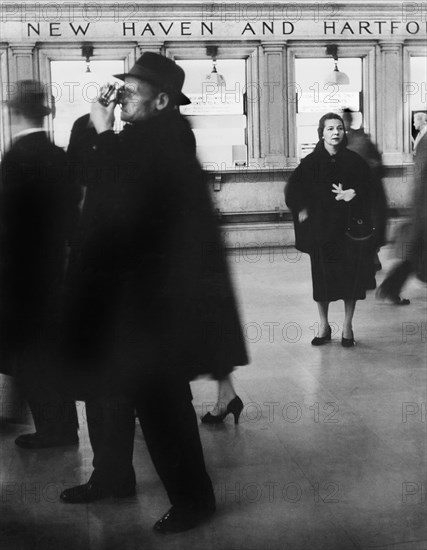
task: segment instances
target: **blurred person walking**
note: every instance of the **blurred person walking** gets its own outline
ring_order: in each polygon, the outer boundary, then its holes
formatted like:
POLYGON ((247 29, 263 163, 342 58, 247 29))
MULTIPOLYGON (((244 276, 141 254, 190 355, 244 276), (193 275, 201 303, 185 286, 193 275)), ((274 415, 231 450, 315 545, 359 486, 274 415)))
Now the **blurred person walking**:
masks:
POLYGON ((70 182, 67 173, 67 158, 63 150, 51 143, 44 127, 44 120, 51 112, 43 84, 33 80, 23 80, 10 87, 7 103, 11 116, 13 143, 5 155, 1 165, 0 211, 0 339, 2 372, 16 377, 18 384, 29 404, 36 431, 18 437, 14 443, 23 448, 36 449, 78 443, 76 405, 57 389, 55 382, 58 374, 58 364, 54 349, 58 336, 59 305, 65 270, 67 242, 78 213, 79 192, 70 182))
MULTIPOLYGON (((345 126, 347 141, 347 148, 361 156, 366 162, 370 168, 371 196, 371 218, 375 229, 376 241, 378 249, 386 244, 387 210, 387 201, 383 183, 384 169, 382 162, 382 155, 370 138, 361 125, 359 128, 353 128, 354 119, 355 117, 354 112, 349 109, 344 109, 342 116, 345 126)), ((381 269, 378 257, 377 259, 377 268, 381 269)))
MULTIPOLYGON (((405 238, 401 239, 402 253, 403 258, 391 269, 377 290, 377 298, 383 300, 387 299, 395 303, 401 302, 400 294, 403 287, 410 276, 414 275, 423 282, 427 282, 426 267, 426 252, 427 242, 426 238, 427 226, 426 214, 427 208, 426 188, 427 184, 427 134, 425 131, 417 145, 416 154, 414 158, 414 178, 411 221, 406 224, 405 238)), ((409 304, 409 299, 404 301, 409 304)))

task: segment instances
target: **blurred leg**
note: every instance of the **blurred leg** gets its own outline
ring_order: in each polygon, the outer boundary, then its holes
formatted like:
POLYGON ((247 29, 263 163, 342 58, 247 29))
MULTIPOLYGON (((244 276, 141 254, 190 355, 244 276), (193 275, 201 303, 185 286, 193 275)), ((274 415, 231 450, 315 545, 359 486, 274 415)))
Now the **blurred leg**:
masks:
POLYGON ((66 397, 61 391, 56 388, 50 376, 51 370, 48 364, 49 359, 35 353, 27 352, 20 357, 17 372, 17 381, 20 388, 29 405, 35 426, 36 432, 41 438, 77 438, 78 422, 75 402, 66 397))
POLYGON ((132 465, 135 423, 134 405, 126 396, 104 396, 101 398, 86 402, 86 413, 90 440, 94 454, 93 463, 94 470, 91 479, 107 490, 117 493, 135 486, 135 473, 132 465))
POLYGON ((410 275, 413 271, 413 265, 410 261, 406 260, 401 262, 394 266, 379 287, 377 294, 380 298, 386 299, 387 298, 393 301, 398 299, 403 286, 410 275))
POLYGON ((206 470, 196 416, 192 403, 192 396, 188 381, 163 377, 161 380, 155 378, 144 382, 138 395, 137 410, 146 443, 155 467, 173 506, 184 507, 200 506, 202 509, 208 506, 214 507, 214 495, 211 481, 206 470))

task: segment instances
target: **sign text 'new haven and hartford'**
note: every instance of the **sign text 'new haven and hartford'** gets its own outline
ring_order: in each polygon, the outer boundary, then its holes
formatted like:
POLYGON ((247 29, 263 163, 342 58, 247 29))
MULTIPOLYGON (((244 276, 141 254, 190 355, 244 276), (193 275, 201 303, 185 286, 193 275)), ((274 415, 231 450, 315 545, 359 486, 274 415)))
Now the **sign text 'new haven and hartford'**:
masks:
POLYGON ((36 40, 68 39, 79 37, 93 40, 98 39, 179 39, 223 38, 228 39, 263 39, 284 37, 291 38, 339 37, 344 39, 359 38, 383 38, 394 37, 398 38, 423 37, 427 35, 427 21, 379 20, 326 20, 322 21, 304 20, 295 22, 286 20, 280 21, 232 22, 210 21, 126 21, 122 22, 100 21, 94 23, 73 21, 27 22, 23 23, 14 21, 0 23, 1 33, 4 41, 28 40, 32 38, 36 40))

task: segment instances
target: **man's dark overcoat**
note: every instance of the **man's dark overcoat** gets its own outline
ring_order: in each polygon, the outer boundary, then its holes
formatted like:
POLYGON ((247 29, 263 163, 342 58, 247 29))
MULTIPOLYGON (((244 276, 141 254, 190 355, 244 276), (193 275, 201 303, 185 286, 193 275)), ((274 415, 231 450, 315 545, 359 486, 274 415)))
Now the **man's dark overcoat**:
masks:
MULTIPOLYGON (((7 374, 14 374, 17 354, 42 352, 52 345, 58 335, 59 299, 64 280, 67 240, 78 215, 79 190, 73 186, 67 174, 67 157, 63 150, 51 143, 46 133, 42 130, 18 137, 4 157, 1 166, 0 207, 0 329, 1 371, 7 374)), ((21 361, 20 368, 25 367, 21 361)))
POLYGON ((175 109, 126 127, 119 135, 109 131, 97 135, 93 129, 82 130, 84 119, 76 122, 70 145, 72 164, 84 162, 87 168, 87 189, 80 227, 72 253, 66 294, 65 325, 65 350, 81 381, 78 393, 91 391, 91 377, 96 381, 107 376, 113 384, 138 382, 145 375, 163 370, 166 375, 172 369, 181 369, 189 379, 201 374, 209 374, 218 379, 231 372, 234 366, 246 364, 248 359, 227 264, 207 186, 195 154, 195 140, 187 122, 175 109))

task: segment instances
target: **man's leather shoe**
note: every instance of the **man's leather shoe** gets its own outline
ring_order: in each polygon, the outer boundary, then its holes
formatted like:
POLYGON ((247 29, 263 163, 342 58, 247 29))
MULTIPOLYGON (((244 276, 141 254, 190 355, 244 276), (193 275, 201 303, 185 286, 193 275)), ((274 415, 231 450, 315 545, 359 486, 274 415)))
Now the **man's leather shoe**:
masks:
POLYGON ((77 433, 72 435, 52 436, 42 436, 37 433, 32 433, 30 434, 24 434, 17 437, 14 443, 19 447, 27 449, 39 449, 63 446, 71 445, 75 445, 79 443, 79 439, 77 433))
POLYGON ((199 525, 212 516, 215 511, 215 505, 198 507, 196 506, 188 507, 182 507, 174 506, 159 520, 155 524, 153 528, 156 532, 163 534, 179 533, 193 528, 199 525))
POLYGON ((119 498, 124 498, 134 496, 136 492, 135 490, 135 486, 123 488, 119 490, 114 491, 99 484, 93 481, 90 481, 84 484, 76 486, 65 490, 60 494, 60 498, 63 502, 70 503, 87 503, 106 498, 111 496, 119 498))
POLYGON ((87 503, 107 497, 111 495, 111 491, 109 491, 97 484, 89 481, 90 482, 80 485, 64 490, 60 495, 60 499, 65 502, 70 503, 87 503))

